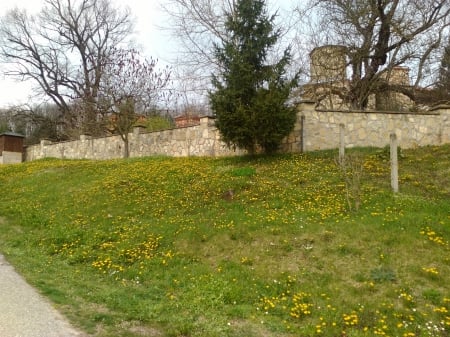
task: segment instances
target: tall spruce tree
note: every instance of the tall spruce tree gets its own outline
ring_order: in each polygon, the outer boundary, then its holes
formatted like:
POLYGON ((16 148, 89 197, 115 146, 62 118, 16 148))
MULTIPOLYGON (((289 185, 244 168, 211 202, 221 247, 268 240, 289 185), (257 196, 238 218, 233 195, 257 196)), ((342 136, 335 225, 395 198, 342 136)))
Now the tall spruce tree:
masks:
POLYGON ((219 73, 213 76, 212 84, 216 89, 209 94, 212 109, 216 117, 216 125, 221 134, 223 139, 229 146, 243 148, 253 155, 260 147, 264 153, 270 153, 276 151, 284 137, 293 129, 296 118, 296 109, 286 104, 291 91, 297 84, 297 76, 291 79, 287 78, 286 69, 291 61, 290 48, 286 49, 279 61, 274 64, 267 64, 268 55, 277 42, 281 32, 275 29, 274 24, 275 15, 268 16, 265 0, 238 0, 235 13, 227 13, 226 29, 228 38, 220 45, 215 45, 215 55, 221 67, 219 73))

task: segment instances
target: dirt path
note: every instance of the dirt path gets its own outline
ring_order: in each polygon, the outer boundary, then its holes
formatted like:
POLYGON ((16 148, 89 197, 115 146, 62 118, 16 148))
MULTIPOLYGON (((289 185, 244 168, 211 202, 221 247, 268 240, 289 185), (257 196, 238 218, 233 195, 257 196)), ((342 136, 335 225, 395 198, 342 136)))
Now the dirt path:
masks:
POLYGON ((37 291, 28 284, 24 280, 4 258, 1 254, 0 257, 0 337, 85 337, 86 335, 77 331, 64 319, 62 315, 55 310, 47 300, 37 293, 37 291))

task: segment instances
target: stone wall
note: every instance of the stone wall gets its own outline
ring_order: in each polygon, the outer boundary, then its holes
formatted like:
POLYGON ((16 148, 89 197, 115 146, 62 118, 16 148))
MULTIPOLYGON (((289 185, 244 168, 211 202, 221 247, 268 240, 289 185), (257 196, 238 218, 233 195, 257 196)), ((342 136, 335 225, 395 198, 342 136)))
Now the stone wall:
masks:
POLYGON ((22 157, 22 153, 18 152, 3 151, 1 156, 0 157, 0 164, 10 164, 21 163, 23 158, 22 157))
MULTIPOLYGON (((381 112, 370 111, 358 112, 316 110, 314 102, 303 102, 298 105, 297 121, 293 131, 284 141, 281 147, 282 152, 288 152, 292 153, 324 149, 339 148, 340 130, 344 130, 344 139, 347 147, 364 146, 384 147, 389 144, 389 135, 394 132, 397 136, 399 146, 403 148, 411 148, 416 146, 450 144, 450 106, 442 106, 425 113, 381 112)), ((129 137, 130 147, 130 157, 139 157, 155 155, 180 156, 230 156, 244 154, 244 151, 228 149, 226 145, 220 140, 220 135, 214 124, 214 119, 210 117, 201 117, 199 125, 156 132, 142 133, 137 127, 129 137)), ((120 136, 115 136, 103 138, 92 138, 81 135, 80 140, 58 143, 53 143, 43 140, 40 144, 27 147, 24 159, 28 161, 49 157, 72 159, 107 159, 123 157, 124 146, 120 136)))
MULTIPOLYGON (((200 119, 200 124, 193 126, 148 133, 141 133, 139 128, 135 128, 133 132, 129 136, 129 145, 130 157, 139 157, 155 155, 180 156, 220 156, 241 154, 243 151, 235 151, 228 149, 224 143, 220 141, 219 132, 213 125, 214 121, 211 117, 204 117, 200 119)), ((124 144, 120 136, 114 136, 102 138, 93 138, 82 135, 79 140, 59 143, 52 143, 43 139, 40 144, 27 147, 25 157, 25 161, 30 161, 48 157, 71 159, 103 159, 122 158, 124 151, 124 144)))
POLYGON ((345 143, 347 147, 364 146, 384 147, 389 144, 389 136, 392 132, 397 135, 399 146, 403 148, 412 148, 417 146, 450 144, 450 106, 441 106, 427 112, 418 113, 363 111, 339 111, 315 110, 315 102, 301 102, 299 106, 299 113, 303 118, 303 135, 304 141, 303 150, 306 151, 335 148, 339 147, 340 131, 342 125, 345 136, 345 143))

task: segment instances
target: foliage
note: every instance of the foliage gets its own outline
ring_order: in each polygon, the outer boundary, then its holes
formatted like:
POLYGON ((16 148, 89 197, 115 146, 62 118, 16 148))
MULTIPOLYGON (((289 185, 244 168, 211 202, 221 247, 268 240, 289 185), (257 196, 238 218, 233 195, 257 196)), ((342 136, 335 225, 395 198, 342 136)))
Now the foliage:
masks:
POLYGON ((174 127, 174 123, 172 119, 170 118, 171 117, 156 115, 157 114, 148 116, 145 125, 148 131, 158 131, 163 130, 170 129, 174 127))
POLYGON ((395 273, 392 269, 385 267, 379 267, 381 268, 376 268, 371 271, 371 277, 374 282, 392 282, 396 281, 396 277, 395 273))
POLYGON ((401 194, 391 194, 388 160, 376 149, 360 149, 365 174, 360 212, 348 212, 341 174, 334 162, 335 151, 289 155, 225 158, 148 158, 100 161, 49 159, 17 165, 0 165, 0 184, 6 193, 0 194, 0 250, 14 266, 76 324, 93 336, 189 336, 193 337, 320 336, 424 336, 447 337, 450 327, 450 290, 447 277, 450 273, 449 165, 450 145, 403 150, 400 162, 401 194), (221 195, 231 189, 234 197, 226 200, 221 195))
POLYGON ((268 53, 276 44, 280 36, 280 31, 274 31, 274 16, 269 17, 264 0, 241 0, 236 3, 236 12, 227 14, 226 29, 228 34, 226 39, 221 46, 216 46, 216 58, 220 65, 219 74, 213 77, 214 92, 210 93, 210 100, 212 109, 216 117, 216 125, 226 143, 230 146, 243 148, 253 155, 260 146, 264 152, 275 152, 284 137, 291 131, 294 126, 296 115, 295 107, 289 107, 286 103, 292 88, 296 85, 296 78, 289 81, 286 77, 286 68, 291 60, 289 49, 285 50, 283 57, 276 64, 267 64, 268 53))

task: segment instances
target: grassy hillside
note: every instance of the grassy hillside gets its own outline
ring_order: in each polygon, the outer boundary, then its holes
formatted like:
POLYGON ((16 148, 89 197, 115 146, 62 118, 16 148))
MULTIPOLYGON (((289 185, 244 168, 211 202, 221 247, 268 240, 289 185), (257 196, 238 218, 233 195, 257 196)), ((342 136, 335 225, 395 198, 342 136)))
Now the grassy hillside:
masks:
POLYGON ((390 190, 388 152, 384 149, 364 149, 353 155, 345 175, 335 163, 335 152, 325 152, 257 158, 152 158, 105 161, 76 161, 46 160, 18 165, 0 166, 0 250, 19 271, 77 325, 92 336, 259 336, 450 336, 450 145, 403 151, 400 161, 400 193, 394 196, 390 190))

